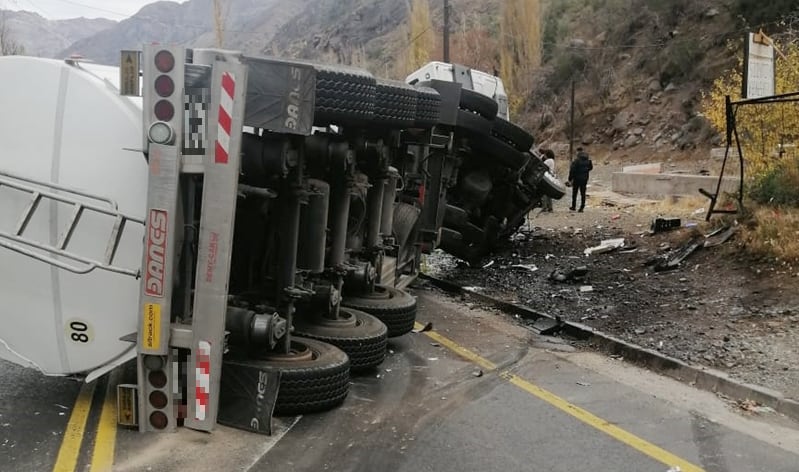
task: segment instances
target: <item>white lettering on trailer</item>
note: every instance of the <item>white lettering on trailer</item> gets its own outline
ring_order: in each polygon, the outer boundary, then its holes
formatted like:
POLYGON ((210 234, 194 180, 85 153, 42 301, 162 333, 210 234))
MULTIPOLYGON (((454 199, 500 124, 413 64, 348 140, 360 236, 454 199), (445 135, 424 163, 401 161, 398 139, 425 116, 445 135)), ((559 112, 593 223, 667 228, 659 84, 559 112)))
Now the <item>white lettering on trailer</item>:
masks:
POLYGON ((157 297, 163 297, 164 285, 164 273, 167 237, 168 216, 166 210, 156 209, 151 209, 148 220, 148 231, 146 245, 145 281, 145 293, 150 296, 157 297))

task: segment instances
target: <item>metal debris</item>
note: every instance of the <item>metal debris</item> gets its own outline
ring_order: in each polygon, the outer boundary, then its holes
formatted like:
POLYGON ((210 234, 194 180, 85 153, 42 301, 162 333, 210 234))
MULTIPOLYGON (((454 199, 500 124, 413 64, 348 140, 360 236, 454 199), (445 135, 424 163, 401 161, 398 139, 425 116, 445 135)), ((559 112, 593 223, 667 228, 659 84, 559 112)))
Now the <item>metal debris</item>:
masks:
POLYGON ((433 328, 433 323, 431 322, 426 323, 421 329, 415 329, 411 332, 416 333, 421 333, 431 331, 433 328))
POLYGON ((527 271, 532 272, 538 271, 538 267, 532 264, 516 264, 509 267, 514 268, 515 268, 527 270, 527 271))

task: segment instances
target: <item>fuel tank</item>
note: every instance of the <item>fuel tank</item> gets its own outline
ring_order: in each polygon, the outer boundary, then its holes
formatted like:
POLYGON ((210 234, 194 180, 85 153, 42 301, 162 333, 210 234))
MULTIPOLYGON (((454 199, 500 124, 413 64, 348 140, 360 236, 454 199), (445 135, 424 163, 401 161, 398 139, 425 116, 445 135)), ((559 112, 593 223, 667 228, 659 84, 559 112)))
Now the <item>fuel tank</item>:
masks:
MULTIPOLYGON (((20 221, 32 199, 32 194, 6 184, 16 182, 25 188, 48 191, 65 198, 66 203, 42 198, 20 238, 43 246, 57 246, 76 209, 71 200, 90 205, 117 206, 120 212, 143 220, 146 207, 148 168, 142 149, 142 99, 118 95, 119 68, 86 63, 17 56, 0 56, 0 242, 8 243, 18 230, 20 221)), ((62 255, 53 255, 39 248, 32 251, 53 264, 0 245, 0 358, 40 370, 47 375, 69 375, 101 370, 135 353, 135 344, 119 339, 136 331, 139 300, 139 281, 133 276, 96 269, 80 275, 58 266, 66 264, 80 268, 86 266, 62 255)), ((69 241, 67 252, 93 260, 103 260, 111 237, 115 217, 84 211, 69 241)), ((144 227, 130 222, 122 232, 113 265, 136 271, 141 265, 144 227)), ((17 239, 16 247, 28 247, 17 239)))

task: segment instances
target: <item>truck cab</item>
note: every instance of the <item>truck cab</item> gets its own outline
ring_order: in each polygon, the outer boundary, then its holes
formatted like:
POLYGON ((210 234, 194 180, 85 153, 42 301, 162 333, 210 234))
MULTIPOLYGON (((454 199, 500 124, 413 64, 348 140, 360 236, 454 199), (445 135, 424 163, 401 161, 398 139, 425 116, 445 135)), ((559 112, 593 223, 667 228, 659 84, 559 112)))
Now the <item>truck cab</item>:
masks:
POLYGON ((460 83, 466 89, 475 91, 496 101, 498 105, 498 116, 510 121, 508 97, 501 78, 497 76, 461 65, 434 61, 423 66, 408 76, 405 80, 408 84, 414 85, 432 80, 437 80, 460 83))

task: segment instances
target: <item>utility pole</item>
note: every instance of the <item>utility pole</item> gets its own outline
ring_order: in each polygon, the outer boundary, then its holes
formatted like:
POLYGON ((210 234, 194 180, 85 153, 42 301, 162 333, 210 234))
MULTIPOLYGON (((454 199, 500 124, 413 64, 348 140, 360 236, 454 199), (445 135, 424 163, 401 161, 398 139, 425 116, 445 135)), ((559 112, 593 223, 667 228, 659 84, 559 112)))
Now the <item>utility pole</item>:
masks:
POLYGON ((450 32, 449 5, 449 0, 444 0, 444 16, 443 39, 443 53, 444 57, 443 59, 445 63, 450 63, 449 36, 450 32))
POLYGON ((573 152, 574 142, 574 119, 575 97, 575 82, 572 77, 571 86, 570 113, 570 133, 569 154, 569 158, 570 162, 572 161, 574 156, 573 152))

